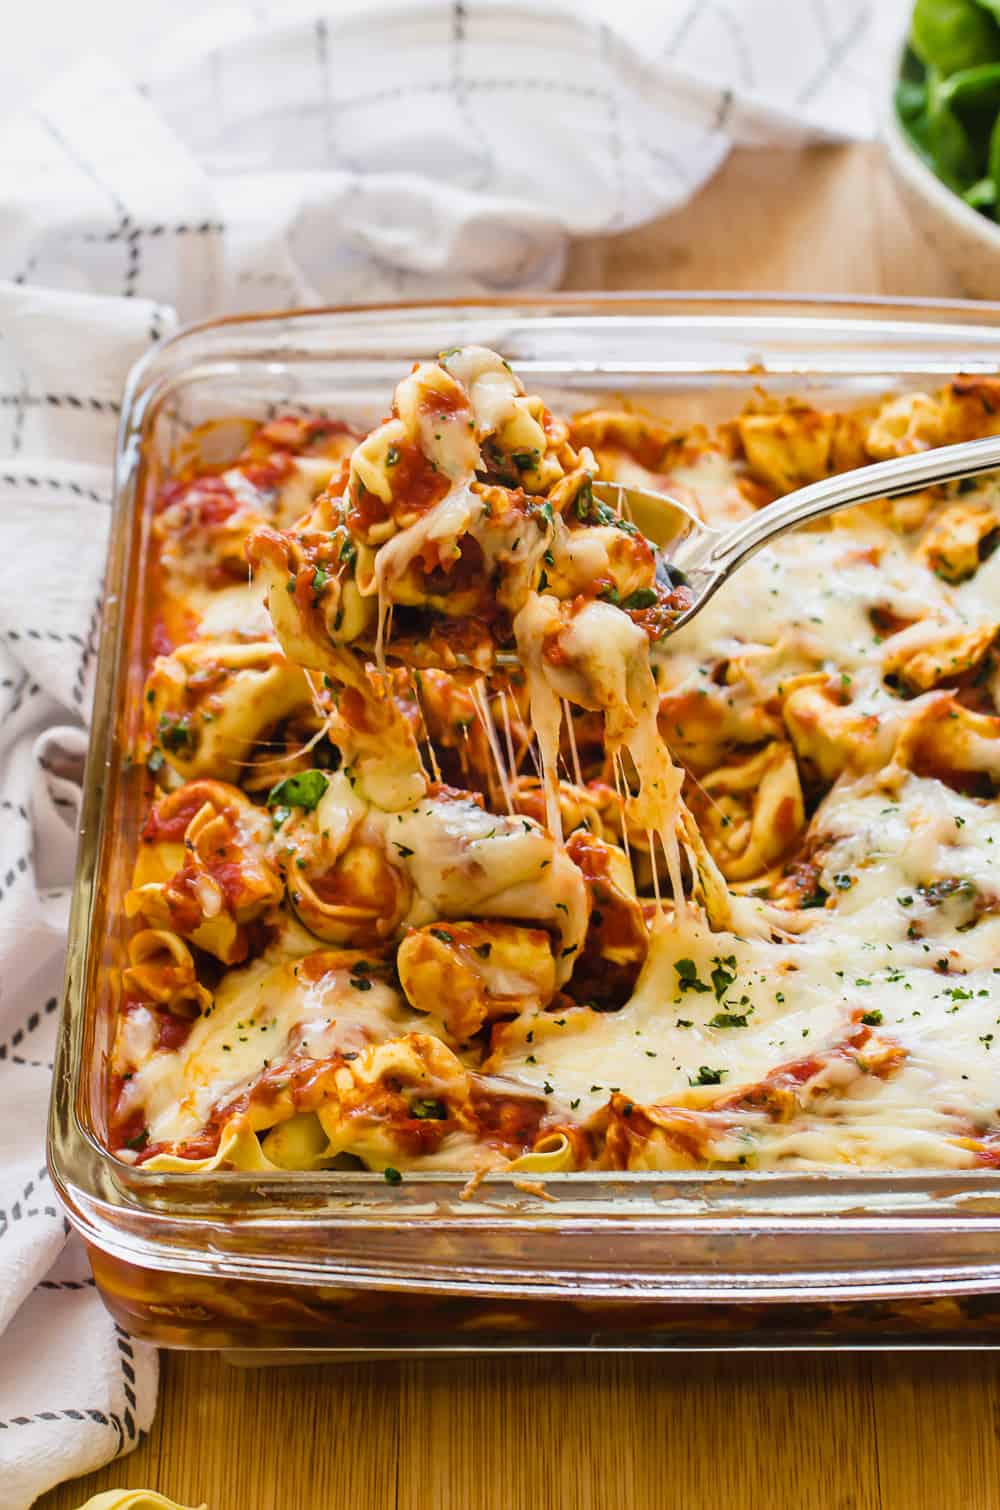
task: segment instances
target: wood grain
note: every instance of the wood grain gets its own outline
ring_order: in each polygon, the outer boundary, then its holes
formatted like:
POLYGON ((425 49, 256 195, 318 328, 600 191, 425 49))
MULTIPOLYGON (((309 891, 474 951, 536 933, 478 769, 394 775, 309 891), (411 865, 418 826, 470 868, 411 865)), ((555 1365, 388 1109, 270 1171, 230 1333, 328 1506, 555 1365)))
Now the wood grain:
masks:
POLYGON ((206 1499, 212 1510, 321 1510, 344 1505, 372 1510, 764 1510, 990 1510, 1000 1503, 1000 1361, 992 1355, 676 1355, 343 1365, 242 1371, 213 1355, 166 1355, 160 1411, 148 1440, 130 1458, 39 1500, 38 1510, 73 1510, 91 1494, 109 1487, 154 1487, 193 1506, 206 1499))
POLYGON ((571 252, 565 283, 570 288, 727 289, 962 297, 966 291, 909 220, 877 145, 733 152, 719 173, 684 209, 620 238, 581 240, 571 252))
MULTIPOLYGON (((130 1458, 42 1498, 37 1510, 72 1510, 100 1488, 145 1486, 212 1510, 502 1510, 786 1510, 992 1510, 1000 1505, 1000 1361, 990 1355, 801 1355, 548 1358, 236 1370, 214 1355, 165 1355, 160 1407, 150 1437, 130 1458)), ((580 242, 570 254, 565 284, 573 288, 743 289, 962 296, 961 286, 907 221, 876 147, 734 153, 713 182, 682 211, 622 238, 580 242)))

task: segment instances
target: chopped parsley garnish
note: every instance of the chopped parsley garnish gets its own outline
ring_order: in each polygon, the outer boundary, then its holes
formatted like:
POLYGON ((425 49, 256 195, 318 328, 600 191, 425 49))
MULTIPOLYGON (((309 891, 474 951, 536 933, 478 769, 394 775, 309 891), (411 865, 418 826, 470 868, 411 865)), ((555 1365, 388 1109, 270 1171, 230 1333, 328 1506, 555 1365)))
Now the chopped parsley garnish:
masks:
POLYGON ((386 1166, 383 1171, 383 1177, 386 1182, 391 1185, 398 1185, 402 1183, 402 1176, 398 1169, 391 1166, 386 1166))
POLYGON ((148 1128, 143 1130, 125 1142, 124 1146, 129 1149, 137 1152, 142 1150, 147 1144, 149 1140, 148 1128))
POLYGON ((883 1015, 880 1009, 872 1009, 862 1014, 861 1019, 862 1024, 873 1027, 882 1025, 883 1021, 883 1015))
POLYGON ((714 1068, 704 1065, 699 1068, 696 1076, 688 1077, 690 1086, 702 1085, 717 1085, 721 1083, 728 1071, 721 1068, 714 1068))
POLYGON ((453 943, 453 936, 445 930, 431 927, 430 932, 431 936, 444 943, 449 944, 453 943))
POLYGON ((717 1000, 721 1001, 722 997, 736 979, 736 959, 734 955, 725 957, 714 957, 711 975, 712 986, 717 1000))
POLYGON ((679 979, 679 988, 682 993, 689 990, 701 993, 707 993, 712 989, 699 978, 696 965, 692 959, 686 958, 676 961, 674 967, 679 979))
POLYGON ((160 718, 157 731, 160 744, 167 750, 173 753, 194 749, 195 738, 189 715, 184 715, 174 718, 164 713, 160 718))
POLYGON ((714 1015, 708 1022, 708 1026, 719 1028, 745 1028, 748 1023, 748 1013, 735 1014, 728 1012, 721 1012, 714 1015))

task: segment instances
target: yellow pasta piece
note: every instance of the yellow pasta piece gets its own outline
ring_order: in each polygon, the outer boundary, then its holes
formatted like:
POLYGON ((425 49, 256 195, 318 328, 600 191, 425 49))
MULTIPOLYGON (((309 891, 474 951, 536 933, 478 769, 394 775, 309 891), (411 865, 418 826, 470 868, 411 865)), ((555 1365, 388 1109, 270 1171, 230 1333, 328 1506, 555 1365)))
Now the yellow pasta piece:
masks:
POLYGON ((264 1157, 278 1168, 297 1170, 321 1169, 329 1160, 329 1141, 320 1121, 312 1111, 298 1114, 272 1127, 260 1141, 264 1157))
POLYGON ((542 1138, 528 1154, 523 1155, 512 1161, 509 1167, 511 1171, 531 1173, 554 1173, 571 1170, 575 1167, 576 1154, 572 1144, 565 1133, 556 1133, 542 1138))
POLYGON ((912 393, 890 400, 883 404, 869 426, 866 438, 866 446, 871 456, 880 460, 920 451, 945 443, 947 436, 947 421, 943 406, 938 398, 922 393, 912 393))
POLYGON ((805 815, 796 761, 791 746, 777 740, 739 762, 724 766, 701 777, 700 789, 693 789, 689 804, 708 845, 724 876, 731 881, 746 881, 768 870, 790 849, 804 827, 805 815))
POLYGON ((142 840, 132 888, 125 896, 126 916, 140 916, 153 926, 177 932, 229 965, 247 957, 246 927, 281 902, 282 880, 265 852, 273 831, 270 817, 236 788, 221 782, 202 780, 182 786, 161 799, 151 819, 155 830, 142 840), (166 842, 157 840, 156 833, 165 828, 171 836, 166 842), (184 839, 181 845, 171 835, 178 825, 184 839))
POLYGON ((128 951, 130 963, 123 973, 125 987, 145 999, 167 1006, 183 1015, 195 1015, 211 1003, 211 993, 198 981, 193 957, 182 939, 167 930, 149 928, 134 935, 129 942, 128 951))
POLYGON ((857 771, 871 771, 886 763, 891 755, 894 731, 890 724, 882 722, 877 713, 860 711, 849 704, 843 704, 825 676, 801 678, 803 684, 794 687, 785 698, 783 708, 785 723, 799 760, 806 763, 823 782, 830 783, 847 767, 857 771))
POLYGON ((927 643, 912 646, 903 644, 887 654, 884 662, 885 674, 897 676, 911 688, 925 692, 943 682, 952 681, 981 665, 996 640, 1000 625, 986 624, 971 630, 947 633, 944 629, 927 643))
POLYGON ((445 925, 432 925, 410 932, 399 947, 396 960, 401 985, 412 1007, 439 1016, 456 1038, 465 1039, 477 1031, 487 1019, 541 1009, 549 1003, 556 989, 556 969, 550 936, 541 930, 494 922, 449 922, 445 925))
POLYGON ((832 469, 831 450, 838 419, 835 415, 808 409, 790 409, 772 413, 753 413, 742 416, 735 422, 749 466, 755 474, 781 495, 827 475, 832 469))
POLYGON ((311 692, 300 668, 289 663, 278 646, 271 642, 244 644, 200 641, 178 647, 171 655, 157 659, 146 682, 144 705, 146 739, 183 778, 207 776, 228 781, 237 780, 254 745, 277 723, 311 707, 311 692))
POLYGON ((1000 536, 1000 514, 988 504, 980 501, 961 500, 946 508, 934 519, 919 545, 917 554, 937 575, 950 582, 960 582, 970 577, 977 571, 982 560, 1000 536))
POLYGON ((202 1158, 189 1159, 167 1152, 157 1153, 144 1160, 142 1168, 152 1172, 209 1173, 224 1167, 231 1167, 240 1171, 267 1173, 280 1167, 268 1159, 262 1149, 260 1141, 252 1128, 234 1120, 224 1127, 216 1153, 202 1158))

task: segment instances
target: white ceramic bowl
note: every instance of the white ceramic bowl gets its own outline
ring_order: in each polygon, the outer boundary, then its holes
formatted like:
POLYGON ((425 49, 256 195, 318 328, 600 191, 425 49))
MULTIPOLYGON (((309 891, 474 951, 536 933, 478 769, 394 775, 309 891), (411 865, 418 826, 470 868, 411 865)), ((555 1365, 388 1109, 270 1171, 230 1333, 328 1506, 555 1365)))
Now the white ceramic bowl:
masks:
POLYGON ((888 107, 883 116, 883 138, 889 162, 902 196, 916 224, 961 281, 965 292, 976 297, 1000 299, 1000 225, 975 211, 935 176, 908 140, 897 118, 892 98, 901 60, 897 54, 889 91, 888 107))

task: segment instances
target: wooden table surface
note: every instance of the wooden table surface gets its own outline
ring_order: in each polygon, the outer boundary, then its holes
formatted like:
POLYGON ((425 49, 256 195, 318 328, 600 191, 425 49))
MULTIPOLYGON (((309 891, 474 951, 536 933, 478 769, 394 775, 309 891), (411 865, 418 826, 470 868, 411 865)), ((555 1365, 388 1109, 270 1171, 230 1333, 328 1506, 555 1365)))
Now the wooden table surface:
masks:
MULTIPOLYGON (((128 1459, 42 1497, 36 1510, 72 1510, 100 1489, 143 1486, 214 1510, 539 1510, 754 1510, 992 1510, 1000 1505, 1000 1358, 987 1354, 704 1356, 550 1358, 237 1370, 212 1355, 166 1354, 158 1414, 149 1437, 128 1459)), ((960 296, 964 291, 907 220, 875 147, 739 152, 685 210, 617 240, 580 243, 572 254, 566 282, 572 288, 740 289, 960 296)))

